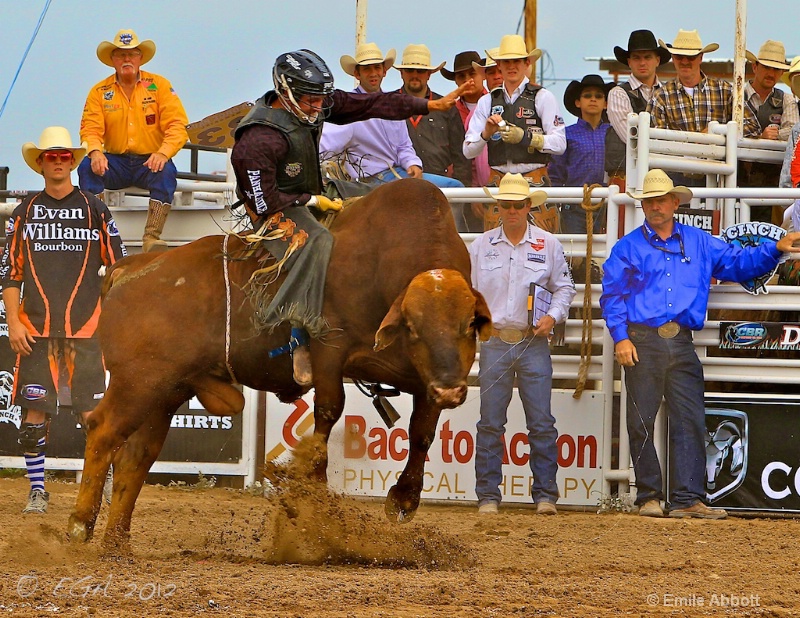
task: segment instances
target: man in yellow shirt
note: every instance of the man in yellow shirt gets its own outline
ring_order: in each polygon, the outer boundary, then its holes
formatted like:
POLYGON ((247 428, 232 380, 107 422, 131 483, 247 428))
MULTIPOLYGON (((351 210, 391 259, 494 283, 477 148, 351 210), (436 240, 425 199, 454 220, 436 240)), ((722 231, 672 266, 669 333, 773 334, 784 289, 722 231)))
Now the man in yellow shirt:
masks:
POLYGON ((80 188, 98 195, 105 189, 119 189, 136 186, 150 191, 148 214, 143 237, 143 251, 167 247, 160 237, 172 204, 177 182, 177 169, 171 160, 189 139, 186 129, 188 121, 183 105, 168 80, 139 68, 154 57, 156 46, 152 40, 140 41, 133 30, 120 30, 111 41, 100 42, 96 54, 101 62, 115 69, 115 74, 96 84, 89 92, 81 118, 80 139, 88 145, 88 155, 78 168, 80 188))

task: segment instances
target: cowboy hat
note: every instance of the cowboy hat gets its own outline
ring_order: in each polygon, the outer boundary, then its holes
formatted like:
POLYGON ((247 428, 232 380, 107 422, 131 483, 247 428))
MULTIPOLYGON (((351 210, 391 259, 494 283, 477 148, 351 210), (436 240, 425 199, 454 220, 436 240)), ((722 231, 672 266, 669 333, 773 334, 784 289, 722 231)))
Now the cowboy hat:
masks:
POLYGON ((41 133, 38 146, 31 142, 27 142, 22 147, 22 154, 24 159, 28 166, 36 172, 42 174, 42 168, 38 160, 41 154, 50 150, 70 150, 73 154, 73 160, 70 169, 71 171, 75 169, 86 155, 87 145, 84 141, 79 147, 73 147, 71 138, 69 132, 66 128, 57 126, 48 127, 41 133))
POLYGON ((103 41, 98 45, 96 53, 99 60, 104 64, 112 67, 114 66, 111 58, 112 52, 116 49, 125 49, 127 50, 137 48, 142 52, 142 65, 153 59, 156 49, 155 43, 151 40, 140 41, 134 30, 124 29, 117 32, 112 41, 103 41))
POLYGON ((659 45, 669 51, 672 55, 693 56, 703 53, 715 51, 719 48, 718 44, 714 43, 703 46, 703 45, 697 30, 679 30, 672 44, 664 43, 660 38, 658 41, 659 45))
POLYGON ((521 201, 529 198, 531 201, 531 206, 538 206, 544 203, 547 199, 547 193, 541 190, 536 190, 532 189, 527 180, 520 174, 505 173, 499 184, 499 191, 496 195, 492 195, 487 187, 483 187, 484 193, 495 201, 521 201))
POLYGON ((793 93, 796 97, 800 98, 800 73, 797 72, 792 75, 791 82, 791 89, 793 93))
POLYGON ((381 51, 375 43, 364 43, 357 45, 355 57, 344 55, 340 57, 340 64, 345 73, 351 76, 354 76, 355 67, 364 65, 383 64, 385 71, 393 66, 396 56, 396 49, 390 49, 384 57, 381 51))
POLYGON ((601 76, 595 74, 591 74, 583 77, 580 81, 572 80, 565 90, 564 97, 564 102, 565 106, 570 113, 577 117, 581 117, 580 109, 575 105, 575 101, 580 97, 584 88, 593 87, 601 88, 607 98, 609 90, 617 84, 612 82, 608 83, 604 82, 601 76))
MULTIPOLYGON (((792 78, 800 73, 800 56, 797 56, 792 59, 788 71, 783 74, 781 78, 783 82, 791 87, 792 85, 792 78)), ((798 96, 796 92, 794 96, 798 96)))
POLYGON ((464 71, 468 70, 473 68, 474 63, 477 63, 479 67, 483 68, 483 64, 485 64, 486 60, 480 58, 479 54, 475 51, 465 51, 457 54, 454 59, 453 64, 453 72, 443 67, 441 70, 441 74, 446 80, 455 81, 455 74, 464 71))
POLYGON ((487 68, 496 66, 496 61, 489 55, 491 54, 495 55, 499 54, 499 47, 498 47, 487 50, 487 57, 483 59, 481 63, 477 63, 473 61, 472 65, 479 73, 487 68))
POLYGON ((628 50, 624 49, 618 46, 614 46, 614 54, 617 60, 622 64, 627 65, 631 52, 636 51, 655 51, 658 55, 660 60, 659 66, 664 64, 670 60, 671 56, 669 51, 659 46, 653 33, 648 30, 635 30, 630 34, 628 42, 628 50))
POLYGON ((438 71, 445 65, 444 61, 437 66, 431 66, 431 54, 429 48, 423 44, 410 44, 404 49, 402 57, 402 63, 393 67, 399 70, 402 69, 425 69, 434 73, 438 71))
POLYGON ((644 176, 642 193, 638 193, 626 192, 631 198, 638 200, 657 197, 669 194, 675 194, 679 199, 679 204, 686 204, 692 199, 693 195, 691 190, 684 186, 674 186, 672 179, 661 169, 652 169, 644 176))
POLYGON ((529 58, 534 62, 540 58, 542 53, 540 49, 536 48, 528 53, 524 39, 519 35, 506 35, 502 37, 500 45, 496 52, 493 50, 486 50, 487 57, 495 61, 500 60, 509 60, 529 58))
POLYGON ((786 59, 786 54, 784 44, 778 41, 768 40, 759 49, 758 55, 754 55, 751 51, 746 51, 746 59, 752 63, 757 63, 767 67, 783 70, 789 70, 791 65, 786 59))

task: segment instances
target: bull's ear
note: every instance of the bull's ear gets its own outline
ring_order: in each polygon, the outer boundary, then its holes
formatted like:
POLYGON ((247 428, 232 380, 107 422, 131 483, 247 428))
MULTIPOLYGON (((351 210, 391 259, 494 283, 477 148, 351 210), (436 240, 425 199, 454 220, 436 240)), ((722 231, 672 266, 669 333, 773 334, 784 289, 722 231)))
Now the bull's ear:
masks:
POLYGON ((487 341, 491 338, 492 332, 492 317, 488 305, 481 293, 474 289, 472 289, 476 301, 475 314, 475 327, 481 341, 487 341))
POLYGON ((374 351, 378 352, 384 349, 394 342, 399 334, 403 324, 402 305, 405 295, 405 290, 396 298, 396 299, 384 318, 376 334, 375 338, 374 351))

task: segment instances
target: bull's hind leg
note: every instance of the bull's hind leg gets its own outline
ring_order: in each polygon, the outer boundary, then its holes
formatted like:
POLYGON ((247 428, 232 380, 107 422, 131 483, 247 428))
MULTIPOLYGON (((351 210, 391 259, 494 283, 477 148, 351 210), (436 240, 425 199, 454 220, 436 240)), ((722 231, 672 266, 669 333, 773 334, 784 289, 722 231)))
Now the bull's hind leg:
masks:
POLYGON ((129 541, 132 514, 138 497, 148 473, 161 451, 170 427, 171 414, 177 406, 170 410, 159 407, 152 408, 148 418, 135 432, 130 435, 114 459, 114 477, 113 494, 103 544, 106 549, 113 550, 126 547, 129 541))
POLYGON ((390 489, 385 502, 385 512, 389 520, 401 523, 409 521, 413 518, 419 505, 421 492, 423 487, 424 469, 426 455, 434 439, 441 409, 432 405, 425 395, 414 395, 414 409, 409 426, 409 453, 407 463, 396 484, 390 489))
POLYGON ((120 396, 120 389, 115 387, 112 378, 112 383, 104 398, 86 420, 87 435, 82 480, 75 506, 68 523, 68 535, 72 541, 83 542, 91 539, 101 504, 103 487, 108 470, 116 452, 131 433, 144 422, 147 413, 127 404, 125 396, 120 396))

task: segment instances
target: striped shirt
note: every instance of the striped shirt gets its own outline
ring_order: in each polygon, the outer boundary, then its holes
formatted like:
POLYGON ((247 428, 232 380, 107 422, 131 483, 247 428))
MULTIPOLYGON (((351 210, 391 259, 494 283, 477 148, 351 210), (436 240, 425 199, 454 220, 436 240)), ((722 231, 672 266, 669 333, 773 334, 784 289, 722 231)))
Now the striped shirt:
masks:
MULTIPOLYGON (((715 121, 725 124, 733 119, 733 90, 731 84, 726 81, 708 77, 703 74, 701 80, 692 90, 691 95, 678 79, 667 82, 648 104, 647 110, 651 115, 651 127, 683 131, 705 132, 710 122, 715 121)), ((760 134, 758 121, 750 108, 744 107, 743 137, 758 137, 760 134)))

